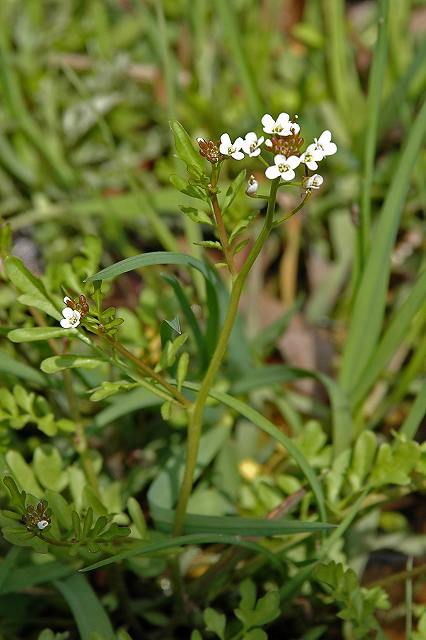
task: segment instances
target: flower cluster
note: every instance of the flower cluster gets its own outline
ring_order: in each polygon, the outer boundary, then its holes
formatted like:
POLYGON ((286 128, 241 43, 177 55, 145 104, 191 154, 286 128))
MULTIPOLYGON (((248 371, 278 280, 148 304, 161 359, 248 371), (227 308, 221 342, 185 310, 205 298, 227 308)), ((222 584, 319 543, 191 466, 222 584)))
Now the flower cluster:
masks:
MULTIPOLYGON (((215 162, 230 156, 236 160, 241 160, 245 157, 255 157, 260 155, 264 144, 265 150, 274 154, 273 164, 265 169, 266 178, 273 180, 280 177, 283 181, 292 181, 295 177, 295 169, 300 165, 306 165, 304 184, 306 190, 319 189, 323 182, 322 175, 316 174, 308 177, 307 170, 314 171, 318 168, 318 163, 328 156, 335 154, 337 150, 336 144, 331 141, 332 133, 326 129, 318 138, 314 138, 314 142, 308 145, 305 151, 300 152, 304 141, 300 134, 300 127, 298 123, 290 120, 290 116, 286 113, 280 113, 276 120, 269 114, 265 114, 261 120, 263 131, 272 137, 267 139, 263 135, 259 137, 252 131, 246 134, 244 139, 238 136, 233 142, 228 133, 223 133, 220 139, 220 144, 215 145, 215 153, 210 155, 215 162)), ((247 190, 247 195, 256 195, 257 183, 252 177, 247 190)), ((206 155, 200 143, 202 155, 206 155)))
POLYGON ((66 306, 62 311, 63 318, 61 319, 60 323, 63 328, 68 329, 74 328, 79 325, 81 320, 89 311, 89 307, 85 295, 80 295, 77 302, 68 296, 65 296, 63 300, 66 306))

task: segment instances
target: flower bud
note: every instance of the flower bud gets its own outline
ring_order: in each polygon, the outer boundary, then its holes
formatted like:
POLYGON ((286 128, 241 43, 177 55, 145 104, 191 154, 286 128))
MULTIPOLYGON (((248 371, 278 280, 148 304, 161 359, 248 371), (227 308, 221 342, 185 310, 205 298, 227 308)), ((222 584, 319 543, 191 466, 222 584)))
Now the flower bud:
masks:
POLYGON ((323 183, 324 180, 322 176, 318 174, 315 174, 311 176, 306 180, 305 185, 306 190, 319 189, 323 183))
POLYGON ((253 174, 249 178, 246 193, 248 196, 253 197, 256 195, 258 188, 258 183, 253 174))

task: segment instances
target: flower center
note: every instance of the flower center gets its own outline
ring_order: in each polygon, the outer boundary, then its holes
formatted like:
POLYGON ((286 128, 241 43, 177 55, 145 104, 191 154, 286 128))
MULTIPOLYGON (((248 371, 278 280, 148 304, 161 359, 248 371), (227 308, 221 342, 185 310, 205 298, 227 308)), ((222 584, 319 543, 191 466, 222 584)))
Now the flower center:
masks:
POLYGON ((255 150, 256 150, 257 146, 257 140, 256 142, 252 142, 250 145, 250 150, 251 152, 255 150))
POLYGON ((280 173, 284 173, 288 171, 289 169, 289 165, 285 164, 280 164, 279 163, 278 168, 280 172, 280 173))
POLYGON ((69 319, 70 324, 75 325, 79 323, 79 318, 77 314, 75 313, 73 313, 73 314, 69 319))
POLYGON ((273 132, 276 133, 280 133, 283 129, 283 127, 281 125, 277 124, 275 124, 273 128, 273 132))

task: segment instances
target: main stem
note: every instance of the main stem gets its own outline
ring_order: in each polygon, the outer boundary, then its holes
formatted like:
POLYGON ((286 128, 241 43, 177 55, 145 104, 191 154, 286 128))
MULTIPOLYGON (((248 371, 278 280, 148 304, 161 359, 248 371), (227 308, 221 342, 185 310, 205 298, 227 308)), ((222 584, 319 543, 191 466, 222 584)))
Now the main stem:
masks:
POLYGON ((215 350, 201 386, 196 400, 189 412, 189 420, 185 469, 179 499, 177 506, 174 530, 174 535, 182 534, 187 505, 192 489, 201 434, 204 409, 212 384, 225 354, 238 309, 240 298, 249 272, 261 250, 272 228, 276 197, 279 182, 278 178, 272 183, 268 201, 267 211, 263 227, 240 272, 234 280, 230 296, 229 306, 222 330, 215 350))

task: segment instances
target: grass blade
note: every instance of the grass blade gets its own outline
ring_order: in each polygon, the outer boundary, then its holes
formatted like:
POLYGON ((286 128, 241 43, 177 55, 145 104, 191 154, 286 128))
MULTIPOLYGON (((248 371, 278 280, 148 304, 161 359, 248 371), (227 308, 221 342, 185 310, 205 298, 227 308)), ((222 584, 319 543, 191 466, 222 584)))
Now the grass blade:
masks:
POLYGON ((371 212, 371 196, 378 131, 382 92, 387 60, 389 0, 380 0, 378 8, 377 22, 378 26, 378 33, 369 78, 367 106, 367 123, 365 135, 360 214, 360 225, 358 231, 358 270, 361 275, 368 254, 370 242, 371 212))
POLYGON ((385 310, 387 289, 390 270, 390 256, 397 232, 405 198, 407 194, 414 165, 426 131, 426 100, 411 128, 406 145, 401 155, 395 177, 389 189, 380 215, 370 253, 355 300, 348 338, 342 360, 340 382, 343 390, 351 394, 356 387, 363 371, 371 357, 381 331, 385 310))
POLYGON ((257 87, 255 75, 250 67, 248 62, 249 56, 244 50, 241 38, 242 31, 235 14, 235 5, 227 0, 217 0, 216 9, 219 15, 225 36, 225 40, 231 51, 237 74, 240 79, 246 93, 252 117, 257 118, 262 112, 264 107, 258 87, 257 87))
POLYGON ((394 317, 391 321, 376 350, 373 352, 369 362, 361 375, 359 383, 356 387, 351 395, 351 400, 354 406, 359 405, 380 374, 384 369, 395 351, 400 345, 406 335, 410 324, 415 315, 425 302, 426 280, 426 270, 420 276, 400 308, 396 310, 394 317))
POLYGON ((54 584, 67 602, 73 614, 76 624, 78 628, 81 640, 92 640, 94 635, 97 634, 104 640, 115 640, 115 635, 109 619, 103 607, 87 579, 83 575, 75 574, 66 578, 54 581, 54 584))
POLYGON ((410 439, 414 438, 419 427, 426 414, 426 381, 424 381, 411 408, 400 429, 400 433, 410 439))
POLYGON ((181 546, 204 544, 225 544, 245 548, 253 551, 258 554, 265 555, 273 565, 282 573, 282 565, 279 559, 272 553, 263 546, 253 542, 243 540, 239 537, 214 533, 207 534, 196 534, 176 537, 149 544, 145 542, 135 544, 129 549, 93 564, 80 571, 87 572, 105 566, 109 564, 137 556, 149 555, 168 550, 177 549, 181 546))

